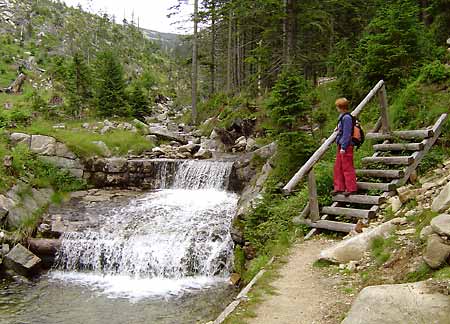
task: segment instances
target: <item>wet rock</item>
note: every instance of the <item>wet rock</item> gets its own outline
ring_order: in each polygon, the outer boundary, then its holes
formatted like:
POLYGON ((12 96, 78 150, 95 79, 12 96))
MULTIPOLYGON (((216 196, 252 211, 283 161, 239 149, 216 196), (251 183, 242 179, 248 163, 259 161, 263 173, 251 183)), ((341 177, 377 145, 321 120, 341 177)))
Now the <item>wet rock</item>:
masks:
POLYGON ((243 245, 244 243, 244 238, 243 234, 239 229, 234 226, 232 226, 231 231, 231 235, 232 239, 236 244, 243 245))
POLYGON ((40 256, 50 256, 54 257, 58 251, 61 245, 61 241, 57 239, 41 239, 31 238, 27 241, 30 251, 33 253, 40 256))
POLYGON ((93 141, 92 144, 96 145, 99 149, 102 156, 105 157, 111 157, 112 154, 110 150, 106 144, 102 141, 93 141))
POLYGON ((439 195, 433 200, 432 207, 431 207, 433 211, 438 212, 443 212, 449 209, 450 207, 450 183, 448 183, 448 184, 444 186, 439 195))
POLYGON ((339 242, 333 246, 321 252, 320 259, 335 263, 347 263, 351 261, 358 261, 363 258, 365 252, 369 250, 373 240, 378 237, 384 237, 390 234, 395 228, 396 224, 400 219, 393 219, 374 228, 352 237, 346 240, 339 242))
POLYGON ((27 277, 31 276, 37 272, 41 263, 41 259, 35 255, 23 246, 21 244, 17 244, 4 258, 4 264, 8 269, 12 270, 21 275, 27 277))
POLYGON ((450 215, 446 214, 442 214, 432 219, 431 224, 430 224, 433 230, 438 234, 450 237, 450 215))
POLYGON ((233 273, 230 278, 230 283, 235 286, 240 282, 241 278, 241 276, 237 273, 233 273))
POLYGON ((208 150, 201 148, 194 156, 194 158, 199 159, 208 159, 212 158, 212 152, 208 150))
POLYGON ((345 319, 341 324, 377 324, 381 323, 386 324, 409 323, 450 323, 450 297, 439 293, 429 288, 426 282, 394 285, 383 285, 364 288, 357 297, 345 319))
POLYGON ((32 135, 31 140, 30 150, 34 153, 42 155, 47 155, 51 156, 56 154, 56 139, 52 137, 39 135, 32 135))
POLYGON ((247 242, 246 242, 244 247, 243 248, 244 253, 247 260, 251 260, 255 258, 256 256, 256 251, 254 247, 250 244, 247 242))
POLYGON ((21 133, 12 133, 10 136, 11 143, 13 146, 21 144, 23 144, 28 147, 30 147, 31 143, 31 136, 27 134, 21 133))
POLYGON ((439 268, 446 263, 446 261, 450 255, 450 245, 445 244, 441 237, 435 234, 433 234, 428 237, 427 244, 423 258, 424 260, 431 268, 435 269, 439 268))

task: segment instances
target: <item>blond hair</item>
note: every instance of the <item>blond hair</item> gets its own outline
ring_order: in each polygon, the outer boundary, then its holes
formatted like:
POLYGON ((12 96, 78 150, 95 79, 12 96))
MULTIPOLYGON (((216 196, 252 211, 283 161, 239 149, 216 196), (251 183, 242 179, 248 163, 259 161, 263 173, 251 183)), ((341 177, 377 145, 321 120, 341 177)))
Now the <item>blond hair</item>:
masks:
POLYGON ((345 98, 340 98, 336 100, 335 105, 339 108, 343 110, 348 110, 349 108, 349 100, 348 100, 345 98))

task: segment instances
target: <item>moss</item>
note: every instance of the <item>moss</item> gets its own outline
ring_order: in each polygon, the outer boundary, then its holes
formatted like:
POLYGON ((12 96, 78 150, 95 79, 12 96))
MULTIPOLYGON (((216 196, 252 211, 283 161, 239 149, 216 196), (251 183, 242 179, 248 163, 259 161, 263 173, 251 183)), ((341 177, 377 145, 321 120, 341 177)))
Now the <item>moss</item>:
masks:
POLYGON ((450 266, 447 266, 435 272, 433 275, 434 278, 440 280, 449 280, 450 278, 450 266))

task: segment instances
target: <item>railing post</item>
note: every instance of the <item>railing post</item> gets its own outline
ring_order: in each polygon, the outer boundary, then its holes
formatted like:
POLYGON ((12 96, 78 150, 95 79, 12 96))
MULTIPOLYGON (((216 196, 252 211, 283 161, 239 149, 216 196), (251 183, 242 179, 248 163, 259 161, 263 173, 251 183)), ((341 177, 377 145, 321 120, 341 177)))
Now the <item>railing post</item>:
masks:
POLYGON ((308 180, 309 200, 310 214, 310 218, 312 222, 318 221, 320 218, 319 205, 318 201, 317 188, 315 175, 314 170, 313 168, 308 174, 308 180))
POLYGON ((381 131, 384 135, 385 134, 390 132, 390 128, 388 112, 388 105, 387 94, 385 85, 384 83, 378 93, 380 102, 381 114, 381 131))

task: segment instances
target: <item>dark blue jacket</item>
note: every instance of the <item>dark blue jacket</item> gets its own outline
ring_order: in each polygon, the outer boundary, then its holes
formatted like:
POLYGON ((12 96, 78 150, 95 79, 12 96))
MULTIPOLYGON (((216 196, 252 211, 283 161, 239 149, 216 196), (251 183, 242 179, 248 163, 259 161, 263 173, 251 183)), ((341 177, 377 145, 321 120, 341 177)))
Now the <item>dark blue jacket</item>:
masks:
POLYGON ((338 126, 338 130, 339 132, 337 136, 336 143, 341 146, 341 149, 346 150, 348 146, 352 145, 353 125, 353 119, 351 115, 347 113, 345 114, 341 114, 339 118, 338 126))

